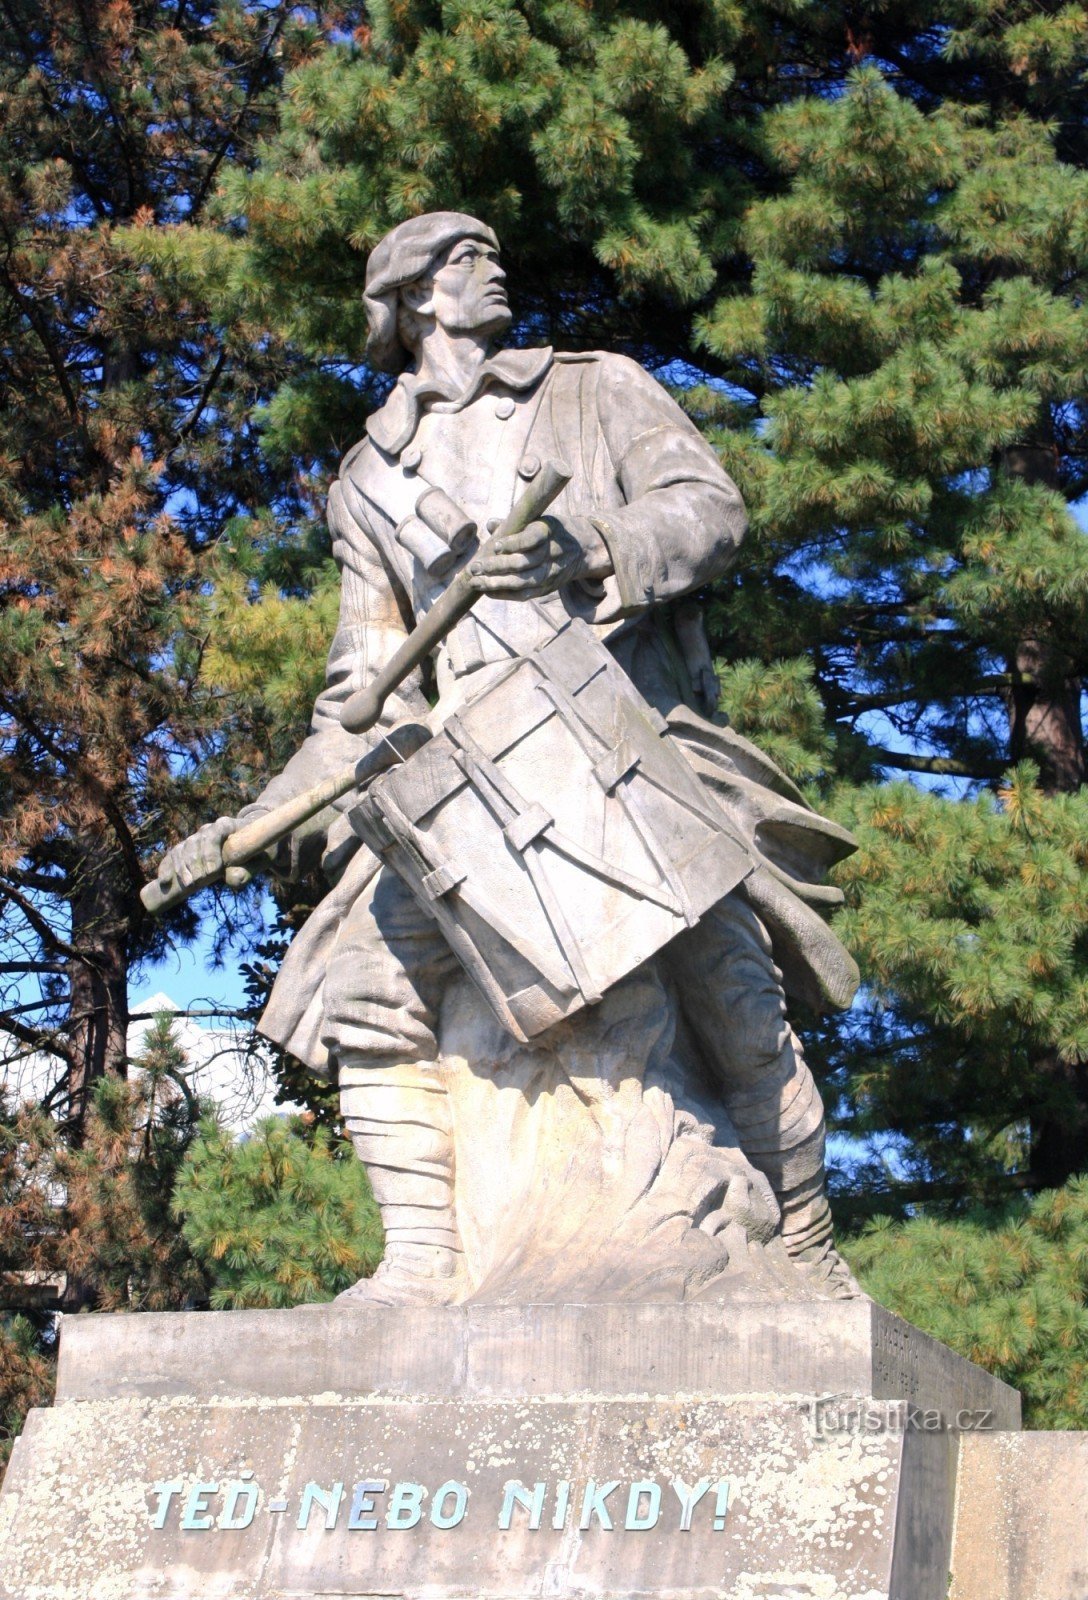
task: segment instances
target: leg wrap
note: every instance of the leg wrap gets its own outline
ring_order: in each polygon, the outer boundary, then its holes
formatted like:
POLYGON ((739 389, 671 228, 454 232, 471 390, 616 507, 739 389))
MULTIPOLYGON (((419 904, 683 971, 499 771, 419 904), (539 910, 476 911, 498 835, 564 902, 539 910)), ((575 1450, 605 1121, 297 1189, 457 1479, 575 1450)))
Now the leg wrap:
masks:
POLYGON ((418 1063, 374 1064, 373 1058, 346 1050, 340 1060, 341 1110, 357 1155, 367 1168, 386 1234, 385 1272, 394 1266, 423 1274, 448 1277, 458 1269, 461 1249, 454 1208, 454 1150, 447 1094, 433 1066, 418 1063))
POLYGON ((782 1216, 783 1239, 792 1256, 801 1256, 820 1251, 832 1238, 832 1218, 825 1191, 823 1161, 821 1157, 819 1168, 808 1181, 778 1195, 782 1216))
POLYGON ((831 1216, 824 1189, 825 1123, 822 1101, 795 1035, 789 1029, 789 1039, 773 1069, 756 1086, 734 1092, 725 1087, 723 1097, 741 1146, 751 1163, 766 1175, 782 1210, 782 1236, 792 1255, 831 1239, 831 1216))

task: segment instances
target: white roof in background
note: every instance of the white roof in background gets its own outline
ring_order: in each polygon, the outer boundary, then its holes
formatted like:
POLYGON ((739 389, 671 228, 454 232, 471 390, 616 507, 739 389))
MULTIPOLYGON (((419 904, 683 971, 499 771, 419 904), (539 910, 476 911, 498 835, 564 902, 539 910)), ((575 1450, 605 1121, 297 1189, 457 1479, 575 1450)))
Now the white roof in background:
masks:
MULTIPOLYGON (((165 1012, 174 1017, 173 1032, 188 1062, 187 1085, 195 1095, 214 1101, 226 1126, 243 1133, 263 1116, 288 1114, 299 1106, 275 1104, 276 1081, 267 1053, 249 1029, 226 1022, 206 1023, 182 1014, 182 1009, 168 994, 157 992, 149 997, 133 997, 129 1008, 134 1017, 127 1034, 130 1057, 138 1056, 154 1019, 165 1012)), ((0 1047, 0 1089, 10 1100, 40 1099, 57 1077, 57 1060, 42 1055, 24 1056, 5 1067, 0 1047)))
POLYGON ((129 1009, 136 1012, 152 1012, 159 1015, 164 1012, 177 1013, 181 1011, 181 1007, 169 996, 161 992, 157 992, 146 999, 133 1000, 129 1009))

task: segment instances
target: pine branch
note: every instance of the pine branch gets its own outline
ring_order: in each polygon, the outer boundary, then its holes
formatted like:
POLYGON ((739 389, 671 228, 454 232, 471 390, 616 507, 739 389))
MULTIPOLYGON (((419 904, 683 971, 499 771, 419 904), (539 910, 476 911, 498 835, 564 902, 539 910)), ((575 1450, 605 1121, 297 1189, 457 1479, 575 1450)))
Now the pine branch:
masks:
POLYGON ((63 1006, 65 1002, 63 997, 59 999, 40 1000, 36 1002, 26 1002, 16 1006, 10 1007, 3 1013, 8 1017, 26 1015, 38 1010, 47 1009, 63 1006))
POLYGON ((61 1033, 29 1026, 18 1020, 13 1012, 0 1011, 0 1034, 5 1032, 29 1047, 34 1052, 40 1051, 59 1056, 71 1066, 74 1061, 74 1050, 61 1033))
MULTIPOLYGON (((116 146, 119 151, 127 178, 129 214, 134 214, 145 199, 146 183, 137 181, 136 168, 130 147, 128 131, 116 107, 108 79, 105 74, 99 74, 96 86, 105 102, 109 118, 116 135, 116 146)), ((99 59, 100 49, 83 0, 75 0, 75 8, 78 14, 84 37, 88 63, 94 63, 99 59)))
POLYGON ((196 221, 209 195, 217 173, 228 153, 235 136, 254 100, 257 90, 256 86, 261 72, 271 55, 287 21, 289 8, 283 7, 279 19, 267 39, 251 78, 243 102, 216 152, 194 197, 190 213, 191 221, 196 221))
MULTIPOLYGON (((1005 672, 991 675, 962 686, 928 689, 924 686, 870 695, 856 695, 841 703, 844 710, 835 713, 839 720, 849 719, 872 710, 886 709, 905 704, 939 702, 966 699, 976 696, 1002 694, 1015 684, 1035 682, 1027 674, 1005 672)), ((833 688, 824 698, 833 699, 833 688)))
POLYGON ((209 401, 218 381, 227 358, 227 352, 225 346, 220 351, 213 368, 204 386, 196 404, 184 422, 177 430, 175 449, 194 429, 209 401))
POLYGON ((22 912, 27 921, 43 942, 58 953, 85 963, 86 957, 61 938, 33 904, 18 892, 9 881, 0 881, 0 899, 7 898, 22 912))
POLYGON ((8 879, 22 888, 49 894, 65 893, 66 885, 65 878, 50 875, 46 873, 24 869, 19 869, 7 873, 8 879))
POLYGON ((890 751, 879 747, 869 747, 869 753, 879 765, 895 769, 941 776, 951 776, 986 781, 999 779, 1007 769, 1008 763, 982 761, 972 764, 952 758, 942 757, 930 757, 901 752, 890 751))
POLYGON ((96 797, 113 827, 132 882, 137 889, 143 886, 144 876, 136 843, 120 808, 105 784, 78 750, 65 751, 26 709, 19 710, 5 697, 0 696, 0 703, 16 723, 25 728, 54 759, 81 778, 96 797))
POLYGON ((91 175, 91 170, 83 159, 78 147, 67 135, 67 119, 58 109, 48 94, 45 74, 35 70, 37 65, 32 52, 26 47, 23 20, 15 17, 7 0, 0 0, 0 10, 8 23, 8 38, 16 43, 26 64, 28 75, 35 81, 47 115, 55 126, 67 161, 78 174, 84 191, 101 220, 106 220, 109 215, 91 175))
MULTIPOLYGON (((87 438, 84 420, 77 396, 68 376, 64 363, 53 341, 47 321, 33 297, 23 292, 5 263, 0 272, 0 277, 13 301, 19 308, 37 337, 61 390, 69 416, 85 442, 87 438)), ((14 250, 14 243, 0 213, 0 224, 8 244, 9 259, 14 250)))

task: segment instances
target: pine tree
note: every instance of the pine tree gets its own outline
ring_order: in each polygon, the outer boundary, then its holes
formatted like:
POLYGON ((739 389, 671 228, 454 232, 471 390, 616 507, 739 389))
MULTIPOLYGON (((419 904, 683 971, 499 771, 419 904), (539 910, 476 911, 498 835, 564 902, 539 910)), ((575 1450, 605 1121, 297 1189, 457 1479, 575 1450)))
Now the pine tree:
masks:
POLYGON ((21 1429, 30 1408, 49 1405, 54 1391, 54 1367, 48 1355, 42 1351, 39 1331, 27 1316, 10 1317, 0 1311, 0 1472, 6 1464, 13 1443, 21 1429))
POLYGON ((51 1318, 42 1306, 43 1293, 59 1273, 56 1255, 56 1208, 58 1191, 55 1179, 56 1128, 50 1118, 33 1109, 16 1112, 0 1099, 0 1470, 30 1408, 51 1402, 55 1366, 46 1340, 51 1328, 51 1318))
POLYGON ((64 1206, 57 1219, 57 1262, 81 1287, 80 1299, 101 1310, 170 1310, 195 1306, 206 1300, 207 1288, 201 1269, 178 1233, 171 1211, 172 1196, 205 1110, 189 1086, 190 1067, 172 1032, 171 1018, 164 1014, 149 1027, 129 1082, 108 1076, 97 1083, 83 1141, 75 1149, 57 1140, 56 1181, 63 1186, 64 1206))
POLYGON ((1088 1067, 1084 761, 1080 678, 1088 605, 1088 545, 1069 508, 1088 488, 1084 397, 1088 322, 1080 297, 1088 258, 1088 184, 1080 126, 1045 123, 1036 112, 1064 103, 1047 50, 1061 28, 1036 17, 1029 57, 1017 57, 1024 18, 1009 21, 1009 38, 957 36, 933 64, 942 93, 907 94, 884 67, 855 71, 838 99, 804 99, 765 118, 767 152, 786 184, 748 209, 742 238, 753 265, 750 286, 720 299, 699 325, 732 382, 731 428, 716 435, 755 512, 754 558, 717 612, 718 635, 764 661, 771 638, 811 663, 837 746, 823 769, 846 780, 834 799, 839 817, 858 831, 863 850, 842 871, 852 904, 841 925, 868 979, 867 1002, 831 1042, 832 1080, 847 1127, 870 1138, 869 1185, 907 1200, 1056 1185, 1088 1164, 1088 1067), (872 781, 896 770, 964 780, 956 796, 872 781))
POLYGON ((305 58, 343 14, 277 5, 132 3, 4 0, 0 13, 0 681, 0 1029, 6 1051, 46 1052, 62 1065, 50 1103, 63 1108, 78 1138, 100 1078, 125 1072, 128 978, 135 963, 197 927, 192 909, 178 913, 167 929, 144 916, 137 894, 165 845, 228 805, 263 758, 268 738, 241 713, 226 730, 223 705, 201 682, 203 563, 239 513, 295 503, 290 482, 272 478, 255 436, 253 404, 291 371, 281 339, 244 317, 217 327, 202 301, 141 263, 122 235, 201 221, 225 161, 244 166, 275 113, 282 73, 305 58))
POLYGON ((265 442, 283 461, 305 462, 325 473, 357 438, 367 410, 383 397, 388 383, 362 365, 366 331, 360 300, 368 251, 395 221, 431 208, 465 205, 488 217, 501 232, 526 338, 553 338, 573 348, 606 344, 627 350, 655 366, 693 356, 690 307, 714 285, 715 264, 736 232, 746 185, 742 157, 721 159, 732 135, 744 136, 740 102, 729 97, 741 56, 759 79, 775 49, 772 30, 760 35, 740 8, 696 4, 685 27, 673 30, 649 7, 470 0, 447 6, 375 7, 352 40, 337 40, 293 76, 278 131, 252 171, 223 164, 223 191, 208 216, 220 229, 184 227, 142 238, 144 256, 210 301, 221 318, 258 313, 308 356, 309 369, 282 386, 264 413, 265 442))
POLYGON ((1008 1202, 1001 1208, 974 1207, 955 1221, 923 1216, 898 1225, 883 1217, 846 1245, 851 1265, 873 1297, 1022 1392, 1026 1427, 1084 1429, 1088 1416, 1088 1182, 1083 1177, 1033 1200, 1008 1202))
POLYGON ((307 1127, 301 1118, 266 1118, 240 1142, 215 1123, 209 1123, 187 1157, 175 1191, 175 1206, 187 1245, 202 1262, 211 1282, 212 1308, 275 1308, 326 1300, 374 1270, 381 1258, 383 1241, 380 1219, 364 1169, 345 1140, 334 1140, 325 1128, 307 1127))
MULTIPOLYGON (((436 206, 455 206, 488 217, 502 236, 522 341, 626 350, 673 384, 743 487, 753 528, 737 572, 710 598, 725 710, 858 833, 861 850, 841 870, 849 901, 837 924, 864 966, 863 1000, 851 1015, 808 1027, 845 1147, 842 1206, 862 1215, 924 1205, 950 1214, 877 1227, 852 1247, 855 1263, 879 1296, 1027 1389, 1036 1420, 1084 1423, 1081 1194, 1075 1181, 1050 1198, 1008 1199, 1061 1183, 1088 1160, 1083 744, 1080 723, 1086 573, 1083 536, 1069 510, 1085 493, 1085 28, 1076 8, 917 0, 883 10, 696 0, 681 7, 543 0, 454 0, 372 8, 366 26, 318 51, 296 72, 259 164, 223 162, 221 191, 198 216, 124 233, 124 247, 181 301, 206 307, 209 329, 257 328, 297 362, 261 411, 262 441, 275 471, 301 474, 306 508, 386 388, 364 365, 360 293, 368 249, 393 222, 436 206)), ((332 594, 323 547, 309 525, 297 546, 268 520, 235 530, 200 604, 230 646, 203 658, 196 682, 232 696, 280 750, 303 715, 332 594)), ((187 1221, 194 1250, 226 1279, 223 1304, 312 1292, 249 1216, 247 1191, 233 1184, 219 1216, 187 1221)), ((299 1239, 289 1188, 273 1181, 270 1204, 283 1237, 299 1239)), ((314 885, 281 893, 286 928, 304 917, 314 885)), ((254 962, 255 982, 267 984, 276 951, 254 962)), ((331 1208, 325 1260, 342 1223, 331 1208)), ((220 1141, 219 1169, 241 1159, 220 1141)))

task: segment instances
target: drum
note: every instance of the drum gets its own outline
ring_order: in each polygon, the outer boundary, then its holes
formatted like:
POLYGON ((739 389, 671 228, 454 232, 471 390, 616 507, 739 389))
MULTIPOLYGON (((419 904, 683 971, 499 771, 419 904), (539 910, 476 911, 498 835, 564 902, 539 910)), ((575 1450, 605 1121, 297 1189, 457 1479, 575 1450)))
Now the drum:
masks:
POLYGON ((753 862, 679 750, 663 735, 666 725, 587 626, 573 619, 536 653, 516 659, 407 760, 375 780, 349 813, 354 830, 400 875, 441 928, 458 958, 509 1032, 524 1043, 599 997, 746 878, 753 862))

